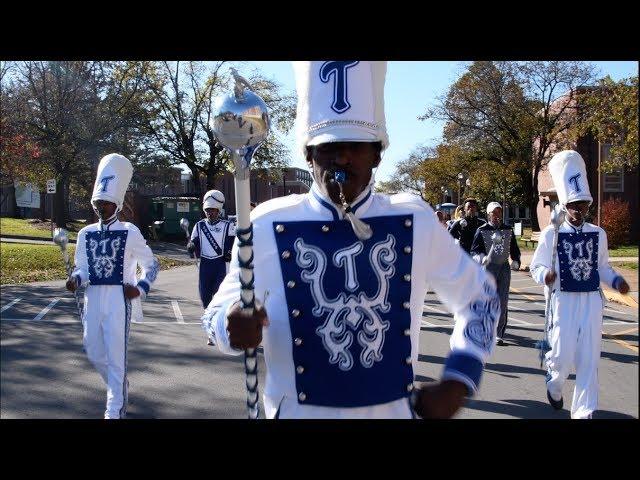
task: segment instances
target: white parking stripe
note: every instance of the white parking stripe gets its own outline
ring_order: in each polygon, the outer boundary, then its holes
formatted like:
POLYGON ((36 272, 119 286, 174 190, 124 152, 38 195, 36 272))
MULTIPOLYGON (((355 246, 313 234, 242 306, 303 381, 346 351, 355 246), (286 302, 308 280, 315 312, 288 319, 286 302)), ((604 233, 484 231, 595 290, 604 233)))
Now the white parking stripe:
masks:
POLYGON ((33 321, 38 321, 42 319, 49 311, 52 307, 53 308, 60 299, 61 298, 56 298, 50 302, 37 316, 33 318, 33 321))
POLYGON ((422 326, 432 327, 436 327, 436 325, 432 323, 428 322, 424 320, 422 320, 421 323, 422 326))
POLYGON ((428 309, 436 312, 439 313, 447 315, 451 315, 450 313, 436 308, 429 305, 425 304, 423 308, 423 312, 426 309, 428 309))
POLYGON ((531 325, 531 323, 521 319, 513 317, 514 316, 510 315, 507 318, 507 320, 510 324, 510 322, 514 322, 517 324, 525 326, 526 325, 531 325))
POLYGON ((451 323, 433 324, 429 322, 425 322, 423 319, 422 324, 423 326, 430 327, 452 327, 455 325, 451 323))
POLYGON ((200 322, 181 322, 181 323, 166 321, 135 321, 131 322, 140 325, 187 325, 191 324, 196 325, 202 325, 202 323, 200 322))
POLYGON ((185 323, 177 300, 172 300, 171 302, 176 320, 179 323, 185 323))
POLYGON ((510 301, 509 303, 508 310, 511 311, 511 310, 516 311, 525 312, 529 312, 532 310, 530 309, 526 309, 518 307, 512 306, 510 301))
POLYGON ((21 298, 16 298, 6 305, 0 309, 0 313, 3 312, 8 309, 21 300, 21 298))

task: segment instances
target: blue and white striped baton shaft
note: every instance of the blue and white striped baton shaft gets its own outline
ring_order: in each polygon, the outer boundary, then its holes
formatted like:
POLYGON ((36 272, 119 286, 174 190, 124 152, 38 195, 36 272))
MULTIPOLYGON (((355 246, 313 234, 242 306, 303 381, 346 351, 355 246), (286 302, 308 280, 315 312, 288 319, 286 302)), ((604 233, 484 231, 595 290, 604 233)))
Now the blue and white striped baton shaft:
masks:
MULTIPOLYGON (((62 251, 68 278, 71 278, 73 272, 73 268, 71 267, 69 255, 66 246, 59 245, 62 251)), ((74 291, 74 296, 76 303, 78 315, 80 320, 81 324, 83 324, 83 320, 82 307, 80 306, 79 295, 79 286, 74 291)))
MULTIPOLYGON (((250 181, 248 172, 239 175, 237 171, 234 178, 237 225, 236 235, 238 240, 238 258, 240 269, 239 279, 241 286, 242 313, 252 314, 255 310, 253 259, 253 232, 250 220, 250 181)), ((257 359, 257 349, 246 349, 244 357, 245 372, 246 376, 247 404, 249 419, 257 419, 259 415, 258 392, 257 359)))
MULTIPOLYGON (((543 335, 540 345, 540 356, 541 366, 542 366, 544 357, 545 349, 550 348, 550 342, 548 337, 551 309, 552 286, 548 286, 548 295, 546 296, 545 313, 545 323, 543 335)), ((554 232, 551 265, 551 272, 555 272, 556 257, 556 253, 558 240, 559 226, 554 226, 554 232)))

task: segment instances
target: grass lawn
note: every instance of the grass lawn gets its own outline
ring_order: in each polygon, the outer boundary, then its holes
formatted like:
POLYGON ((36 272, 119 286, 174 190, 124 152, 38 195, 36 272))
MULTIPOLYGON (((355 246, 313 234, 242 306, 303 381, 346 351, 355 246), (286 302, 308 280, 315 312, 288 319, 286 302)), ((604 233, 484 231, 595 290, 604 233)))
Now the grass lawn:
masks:
MULTIPOLYGON (((20 219, 0 217, 0 234, 29 236, 47 239, 51 240, 51 224, 49 221, 41 222, 36 219, 20 219)), ((77 232, 87 224, 81 221, 70 221, 67 225, 69 233, 69 238, 75 240, 77 236, 77 232)))
POLYGON ((624 262, 620 263, 616 263, 612 264, 613 269, 623 268, 635 270, 638 270, 638 263, 636 262, 624 262))
MULTIPOLYGON (((11 243, 0 243, 0 284, 28 283, 28 282, 65 279, 66 275, 63 258, 59 247, 52 245, 18 244, 11 243)), ((157 256, 162 270, 178 266, 187 265, 188 262, 157 256)), ((68 251, 73 263, 73 256, 75 252, 75 245, 68 245, 68 251)))
POLYGON ((523 238, 531 238, 532 229, 529 227, 524 227, 522 231, 523 235, 519 237, 516 237, 517 243, 521 251, 529 251, 534 252, 536 244, 535 245, 529 242, 527 247, 523 238))
POLYGON ((639 253, 639 249, 637 245, 628 245, 626 246, 621 246, 614 249, 609 248, 609 257, 633 257, 638 258, 639 253))
MULTIPOLYGON (((636 245, 627 245, 625 246, 621 246, 614 249, 609 249, 609 257, 634 257, 638 258, 639 254, 639 247, 636 245)), ((533 252, 535 248, 530 241, 526 247, 523 238, 530 238, 532 232, 531 228, 523 228, 523 233, 522 237, 516 237, 518 245, 521 251, 528 251, 533 252)), ((637 263, 635 268, 637 270, 637 263)), ((537 248, 537 243, 535 245, 537 248)))

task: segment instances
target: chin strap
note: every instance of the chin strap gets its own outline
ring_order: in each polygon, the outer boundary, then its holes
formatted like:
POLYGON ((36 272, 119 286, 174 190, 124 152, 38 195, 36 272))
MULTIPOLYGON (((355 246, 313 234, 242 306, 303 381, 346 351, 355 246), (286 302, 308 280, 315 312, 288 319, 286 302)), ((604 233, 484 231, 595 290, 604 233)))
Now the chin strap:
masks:
POLYGON ((355 216, 343 193, 343 184, 346 178, 345 174, 341 171, 337 171, 335 174, 335 179, 338 184, 340 191, 340 199, 342 203, 343 212, 346 219, 350 222, 355 235, 361 240, 368 240, 373 234, 372 228, 366 223, 355 216))

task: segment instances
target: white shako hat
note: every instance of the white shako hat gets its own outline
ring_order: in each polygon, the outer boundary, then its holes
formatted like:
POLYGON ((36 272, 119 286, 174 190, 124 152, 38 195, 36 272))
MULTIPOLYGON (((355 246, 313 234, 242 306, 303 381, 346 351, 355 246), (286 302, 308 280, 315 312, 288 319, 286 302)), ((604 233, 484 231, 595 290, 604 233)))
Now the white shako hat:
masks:
POLYGON ((112 153, 105 156, 101 159, 97 169, 97 173, 91 200, 92 206, 96 200, 104 200, 116 204, 118 211, 122 210, 125 194, 132 177, 133 169, 131 162, 125 157, 119 154, 112 153))
POLYGON ((487 214, 491 213, 494 209, 498 208, 502 208, 499 202, 490 202, 488 205, 486 210, 487 214))
POLYGON ((209 208, 215 208, 221 210, 225 200, 224 194, 220 191, 216 190, 208 190, 204 196, 203 201, 203 210, 209 208))
POLYGON ((594 202, 590 193, 586 169, 584 160, 579 153, 573 150, 564 150, 554 155, 547 166, 551 176, 558 196, 559 202, 562 206, 575 201, 585 201, 594 202))
POLYGON ((306 146, 310 146, 333 142, 382 142, 383 150, 389 145, 384 108, 384 89, 387 61, 302 61, 293 63, 298 98, 296 120, 296 136, 298 149, 306 156, 306 146))

